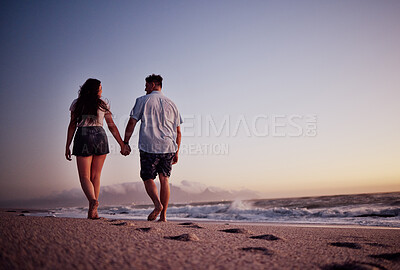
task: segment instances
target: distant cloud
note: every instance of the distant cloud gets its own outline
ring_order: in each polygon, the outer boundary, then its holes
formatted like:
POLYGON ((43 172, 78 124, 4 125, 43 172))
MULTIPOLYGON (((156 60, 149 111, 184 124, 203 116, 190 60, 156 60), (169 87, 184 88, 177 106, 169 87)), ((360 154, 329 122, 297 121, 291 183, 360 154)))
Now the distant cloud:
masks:
POLYGON ((207 188, 207 186, 201 183, 197 182, 192 182, 187 180, 183 180, 182 182, 181 180, 180 186, 177 187, 181 188, 184 191, 190 193, 199 193, 204 192, 207 188))

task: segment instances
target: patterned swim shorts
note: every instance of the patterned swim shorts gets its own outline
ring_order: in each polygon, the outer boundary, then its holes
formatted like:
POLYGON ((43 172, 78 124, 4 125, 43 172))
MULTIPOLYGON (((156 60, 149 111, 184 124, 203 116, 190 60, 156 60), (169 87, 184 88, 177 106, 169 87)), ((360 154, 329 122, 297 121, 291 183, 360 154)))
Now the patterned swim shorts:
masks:
POLYGON ((157 173, 161 174, 161 173, 165 176, 170 177, 172 168, 172 161, 176 153, 148 153, 140 150, 140 162, 141 166, 140 175, 143 181, 151 179, 156 179, 157 173))

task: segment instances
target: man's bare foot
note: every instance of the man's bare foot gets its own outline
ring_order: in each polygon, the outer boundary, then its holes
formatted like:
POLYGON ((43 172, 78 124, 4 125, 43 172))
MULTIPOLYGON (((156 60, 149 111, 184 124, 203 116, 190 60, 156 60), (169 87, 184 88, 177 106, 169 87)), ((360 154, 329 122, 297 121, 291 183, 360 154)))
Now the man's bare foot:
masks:
POLYGON ((163 210, 160 215, 160 217, 158 221, 159 222, 167 222, 166 215, 166 214, 163 210))
POLYGON ((148 217, 148 221, 152 221, 156 219, 159 214, 160 214, 162 210, 162 205, 161 208, 156 208, 150 213, 148 217))

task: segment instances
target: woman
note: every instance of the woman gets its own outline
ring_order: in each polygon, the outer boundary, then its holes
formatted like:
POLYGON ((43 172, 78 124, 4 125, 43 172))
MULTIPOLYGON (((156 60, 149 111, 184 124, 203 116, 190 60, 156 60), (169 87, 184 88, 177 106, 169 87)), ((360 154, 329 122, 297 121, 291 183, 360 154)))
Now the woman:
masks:
POLYGON ((109 106, 105 101, 101 99, 102 89, 101 82, 96 79, 88 79, 81 87, 79 93, 79 97, 73 101, 70 108, 71 114, 71 118, 68 128, 65 155, 67 160, 71 161, 71 155, 70 146, 76 130, 72 154, 76 156, 78 172, 82 188, 89 202, 88 219, 99 219, 97 209, 99 204, 98 200, 100 189, 100 178, 102 169, 106 156, 109 152, 108 140, 105 132, 102 126, 105 118, 110 131, 121 147, 121 152, 125 155, 130 153, 122 140, 119 132, 113 121, 109 106))

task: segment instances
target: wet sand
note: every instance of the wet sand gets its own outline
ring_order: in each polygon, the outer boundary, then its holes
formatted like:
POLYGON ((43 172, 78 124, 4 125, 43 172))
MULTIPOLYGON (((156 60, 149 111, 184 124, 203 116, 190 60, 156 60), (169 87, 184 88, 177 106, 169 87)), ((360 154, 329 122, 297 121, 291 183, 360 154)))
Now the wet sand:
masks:
POLYGON ((0 213, 0 269, 7 269, 325 269, 400 269, 400 229, 357 227, 283 225, 198 222, 171 222, 163 223, 144 221, 113 220, 109 219, 93 220, 70 218, 21 216, 21 210, 6 213, 3 209, 0 213))

